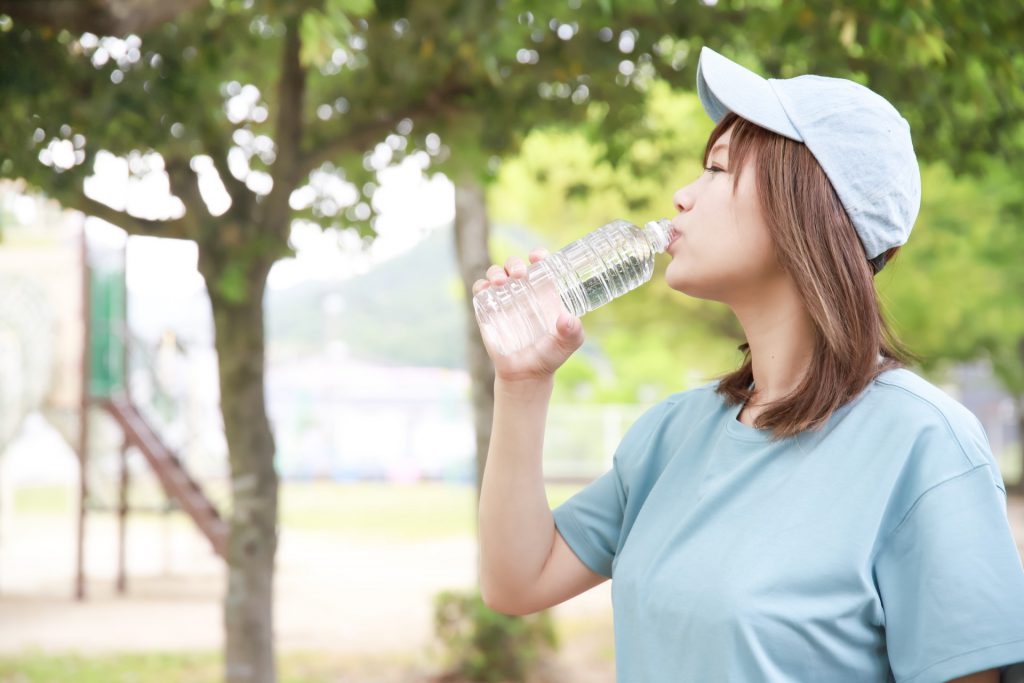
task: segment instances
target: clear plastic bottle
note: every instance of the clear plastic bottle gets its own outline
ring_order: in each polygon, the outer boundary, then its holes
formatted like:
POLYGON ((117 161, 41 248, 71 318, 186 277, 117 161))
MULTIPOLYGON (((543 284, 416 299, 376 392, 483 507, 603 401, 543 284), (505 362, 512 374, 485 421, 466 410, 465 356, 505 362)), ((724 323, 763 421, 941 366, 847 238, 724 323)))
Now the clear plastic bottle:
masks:
POLYGON ((655 255, 665 251, 672 237, 671 223, 666 219, 650 222, 642 229, 620 218, 605 225, 529 267, 526 277, 509 279, 504 285, 485 288, 476 294, 473 301, 476 316, 482 333, 500 354, 507 355, 526 347, 555 329, 557 319, 563 310, 579 317, 636 288, 652 278, 655 255))

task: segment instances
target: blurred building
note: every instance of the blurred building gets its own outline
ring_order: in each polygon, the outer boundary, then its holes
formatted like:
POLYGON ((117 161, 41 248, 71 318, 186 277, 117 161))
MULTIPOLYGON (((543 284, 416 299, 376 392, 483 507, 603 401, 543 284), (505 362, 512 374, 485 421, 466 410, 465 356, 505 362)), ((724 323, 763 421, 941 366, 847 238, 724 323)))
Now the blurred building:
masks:
POLYGON ((286 478, 377 479, 410 481, 424 478, 465 481, 471 480, 475 446, 468 394, 470 381, 464 371, 436 368, 392 367, 361 364, 335 352, 268 366, 266 378, 268 412, 274 427, 279 472, 286 478))

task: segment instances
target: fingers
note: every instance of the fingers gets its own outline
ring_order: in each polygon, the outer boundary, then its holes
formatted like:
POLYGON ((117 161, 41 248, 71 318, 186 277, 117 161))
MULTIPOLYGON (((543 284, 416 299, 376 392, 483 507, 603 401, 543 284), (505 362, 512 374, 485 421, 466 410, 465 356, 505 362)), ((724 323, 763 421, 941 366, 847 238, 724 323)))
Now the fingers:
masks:
POLYGON ((529 259, 531 263, 535 263, 545 258, 550 255, 547 249, 542 248, 538 248, 531 251, 529 255, 529 259))
POLYGON ((513 256, 506 261, 505 270, 510 277, 522 277, 526 275, 527 271, 527 267, 521 258, 513 256))
POLYGON ((472 286, 472 292, 474 296, 480 291, 487 288, 492 284, 499 285, 504 284, 507 278, 505 271, 501 266, 493 265, 486 270, 486 278, 475 281, 472 286))
POLYGON ((486 272, 486 277, 494 284, 502 284, 507 278, 507 272, 502 266, 496 265, 491 265, 486 272))
MULTIPOLYGON (((485 274, 485 279, 479 279, 472 284, 472 292, 474 296, 480 291, 492 285, 499 286, 506 284, 509 278, 523 277, 527 275, 528 268, 521 258, 513 256, 508 259, 504 267, 496 264, 489 267, 485 274)), ((538 248, 531 251, 528 257, 531 265, 549 256, 548 249, 538 248)))

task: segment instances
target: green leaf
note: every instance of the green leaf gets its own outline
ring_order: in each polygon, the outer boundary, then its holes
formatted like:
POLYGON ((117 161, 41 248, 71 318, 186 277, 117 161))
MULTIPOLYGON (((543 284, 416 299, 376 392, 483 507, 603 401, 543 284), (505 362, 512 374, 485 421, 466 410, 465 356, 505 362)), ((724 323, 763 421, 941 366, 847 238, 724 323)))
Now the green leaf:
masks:
POLYGON ((375 5, 374 0, 327 0, 325 9, 329 15, 342 14, 364 17, 369 16, 375 9, 375 5))

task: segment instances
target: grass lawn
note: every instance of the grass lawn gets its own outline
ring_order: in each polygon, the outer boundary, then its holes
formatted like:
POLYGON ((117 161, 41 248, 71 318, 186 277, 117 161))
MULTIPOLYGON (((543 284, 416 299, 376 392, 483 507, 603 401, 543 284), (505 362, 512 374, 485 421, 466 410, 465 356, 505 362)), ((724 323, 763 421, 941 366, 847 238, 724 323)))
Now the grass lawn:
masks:
POLYGON ((0 683, 54 683, 68 681, 79 683, 153 683, 173 680, 195 682, 216 681, 221 668, 221 657, 219 653, 185 654, 139 654, 108 656, 53 655, 30 652, 0 659, 0 683))
MULTIPOLYGON (((472 535, 475 531, 476 503, 475 491, 471 485, 436 482, 397 484, 378 482, 345 483, 329 481, 296 482, 290 481, 282 484, 280 496, 280 521, 286 533, 288 529, 370 536, 378 539, 413 540, 472 535)), ((15 489, 12 508, 16 516, 62 516, 74 514, 77 490, 64 486, 34 486, 15 489)), ((581 485, 551 484, 546 488, 551 507, 558 505, 580 489, 581 485)), ((175 514, 175 523, 187 526, 189 522, 182 514, 175 514)), ((139 518, 153 518, 150 514, 139 518)))
MULTIPOLYGON (((311 482, 307 483, 288 483, 283 487, 281 497, 281 520, 285 528, 364 534, 379 538, 414 540, 447 536, 471 535, 475 532, 476 498, 473 486, 441 483, 413 484, 311 482)), ((581 486, 559 485, 548 486, 548 502, 555 507, 577 491, 581 486)))
POLYGON ((54 485, 34 485, 30 486, 20 486, 14 489, 11 504, 15 515, 34 516, 59 516, 71 514, 77 498, 77 490, 70 487, 54 485))
MULTIPOLYGON (((73 655, 56 655, 31 652, 0 659, 0 683, 219 683, 223 680, 222 657, 221 653, 162 653, 89 656, 73 655)), ((341 681, 357 680, 372 683, 403 680, 403 672, 407 677, 418 670, 411 655, 399 654, 356 658, 317 652, 286 652, 278 656, 279 683, 337 683, 341 681)))

